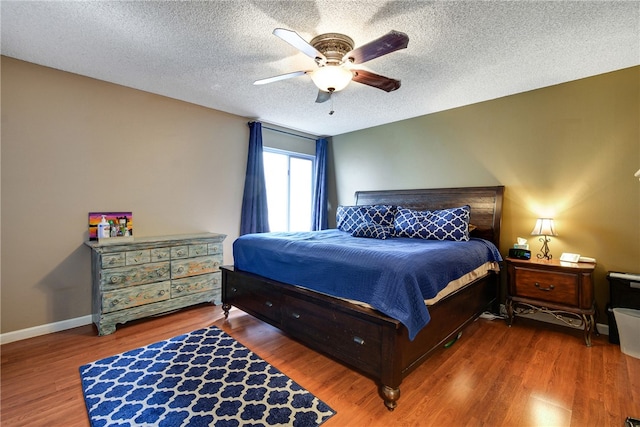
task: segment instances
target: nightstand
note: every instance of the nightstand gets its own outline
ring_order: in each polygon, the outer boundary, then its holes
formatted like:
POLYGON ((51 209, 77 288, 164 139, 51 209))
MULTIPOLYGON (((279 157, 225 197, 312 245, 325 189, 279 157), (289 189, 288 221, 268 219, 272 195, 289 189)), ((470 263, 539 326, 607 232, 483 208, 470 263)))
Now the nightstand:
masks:
POLYGON ((598 335, 595 320, 596 309, 594 296, 593 275, 595 264, 585 263, 571 263, 554 260, 523 260, 511 258, 506 258, 508 281, 508 294, 506 300, 507 322, 510 327, 516 315, 521 314, 531 314, 541 312, 549 314, 570 326, 583 328, 586 346, 591 346, 591 335, 594 331, 598 335))

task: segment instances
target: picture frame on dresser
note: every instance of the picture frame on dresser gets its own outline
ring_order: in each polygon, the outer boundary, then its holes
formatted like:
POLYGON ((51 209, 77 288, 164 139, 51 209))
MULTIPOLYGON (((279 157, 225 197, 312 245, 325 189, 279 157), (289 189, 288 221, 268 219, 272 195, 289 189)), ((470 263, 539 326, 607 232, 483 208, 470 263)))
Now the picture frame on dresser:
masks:
POLYGON ((117 243, 126 240, 132 240, 133 232, 133 212, 89 212, 88 216, 89 238, 90 241, 102 241, 105 243, 117 243), (103 216, 106 222, 117 227, 117 231, 106 239, 99 235, 99 226, 103 219, 103 216))

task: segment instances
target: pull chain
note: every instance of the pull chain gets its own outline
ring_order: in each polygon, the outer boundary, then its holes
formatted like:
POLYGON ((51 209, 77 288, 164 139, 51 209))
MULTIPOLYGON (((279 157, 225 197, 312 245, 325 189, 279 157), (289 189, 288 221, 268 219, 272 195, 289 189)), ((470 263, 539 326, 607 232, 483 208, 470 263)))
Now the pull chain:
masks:
POLYGON ((333 96, 333 92, 331 92, 330 101, 331 105, 330 108, 329 115, 333 115, 335 111, 334 110, 333 96))

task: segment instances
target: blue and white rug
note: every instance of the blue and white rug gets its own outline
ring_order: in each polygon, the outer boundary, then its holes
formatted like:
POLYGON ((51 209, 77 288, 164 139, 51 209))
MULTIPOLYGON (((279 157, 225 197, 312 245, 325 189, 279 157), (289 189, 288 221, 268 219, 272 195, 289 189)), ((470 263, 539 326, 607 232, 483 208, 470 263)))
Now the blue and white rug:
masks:
POLYGON ((166 427, 189 426, 318 426, 335 414, 334 410, 221 330, 212 326, 94 362, 80 367, 84 397, 92 427, 113 426, 151 426, 166 427))

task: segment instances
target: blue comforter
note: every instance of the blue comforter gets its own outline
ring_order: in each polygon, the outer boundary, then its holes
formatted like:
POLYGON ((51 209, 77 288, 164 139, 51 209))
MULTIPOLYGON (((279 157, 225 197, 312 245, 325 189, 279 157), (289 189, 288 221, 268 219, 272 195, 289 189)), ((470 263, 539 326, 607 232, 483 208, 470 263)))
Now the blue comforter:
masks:
POLYGON ((461 277, 489 261, 502 261, 500 253, 494 245, 486 240, 473 238, 469 241, 462 242, 399 238, 382 240, 352 237, 349 233, 334 229, 320 231, 291 233, 279 232, 243 235, 234 242, 233 249, 235 268, 285 283, 300 286, 326 294, 365 302, 386 315, 402 322, 407 327, 411 341, 431 318, 423 300, 435 297, 448 283, 461 277))

